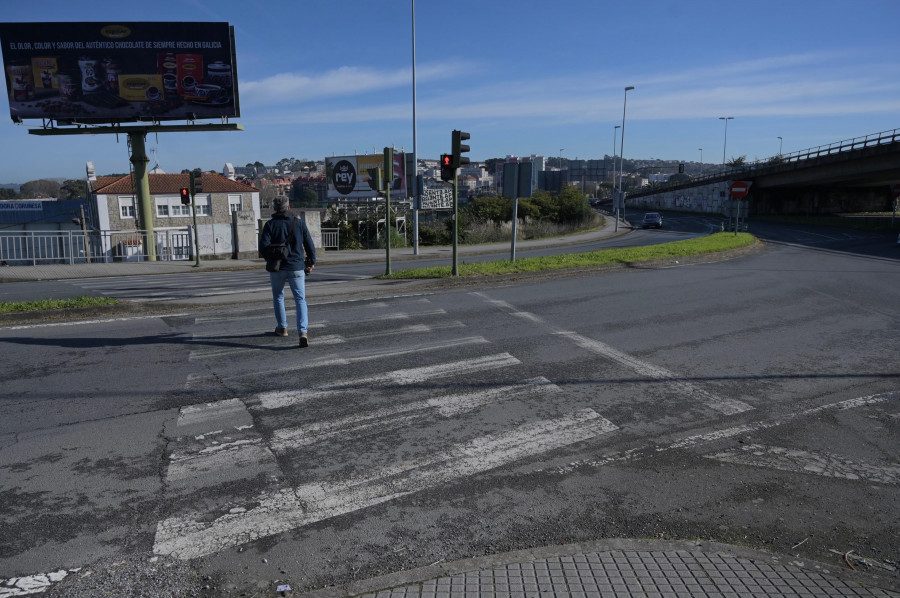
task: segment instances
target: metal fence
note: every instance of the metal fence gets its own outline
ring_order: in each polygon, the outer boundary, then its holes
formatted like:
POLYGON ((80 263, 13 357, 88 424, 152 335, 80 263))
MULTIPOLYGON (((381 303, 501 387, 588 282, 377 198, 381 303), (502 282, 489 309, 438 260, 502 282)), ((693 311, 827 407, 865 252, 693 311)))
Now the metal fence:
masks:
POLYGON ((322 249, 332 249, 339 250, 339 228, 321 228, 322 238, 322 249))
MULTIPOLYGON (((7 265, 35 265, 147 261, 150 253, 147 232, 142 230, 124 231, 32 231, 0 232, 0 263, 7 265)), ((189 228, 156 231, 151 238, 157 259, 161 261, 186 260, 191 259, 193 246, 189 228)))

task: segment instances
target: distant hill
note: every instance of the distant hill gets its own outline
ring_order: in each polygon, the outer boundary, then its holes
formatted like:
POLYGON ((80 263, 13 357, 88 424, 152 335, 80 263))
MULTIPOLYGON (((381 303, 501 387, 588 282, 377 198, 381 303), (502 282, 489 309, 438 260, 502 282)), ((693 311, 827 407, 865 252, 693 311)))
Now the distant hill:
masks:
POLYGON ((17 191, 18 191, 22 184, 18 183, 6 183, 4 184, 0 184, 0 188, 7 189, 11 189, 17 191))

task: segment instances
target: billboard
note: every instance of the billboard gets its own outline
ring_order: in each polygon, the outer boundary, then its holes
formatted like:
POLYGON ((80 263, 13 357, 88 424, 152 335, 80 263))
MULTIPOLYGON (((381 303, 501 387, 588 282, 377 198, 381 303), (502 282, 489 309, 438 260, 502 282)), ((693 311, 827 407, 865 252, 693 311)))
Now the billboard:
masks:
MULTIPOLYGON (((368 169, 384 167, 384 158, 383 154, 371 155, 326 157, 327 185, 327 198, 332 199, 351 199, 372 198, 379 195, 369 185, 368 169)), ((405 170, 405 159, 403 153, 394 152, 394 160, 391 187, 391 196, 397 198, 407 198, 405 170)))
POLYGON ((0 23, 0 40, 11 118, 17 122, 27 119, 55 120, 58 124, 87 123, 115 123, 238 117, 239 111, 233 29, 228 23, 192 22, 124 22, 98 23, 76 22, 72 23, 0 23))

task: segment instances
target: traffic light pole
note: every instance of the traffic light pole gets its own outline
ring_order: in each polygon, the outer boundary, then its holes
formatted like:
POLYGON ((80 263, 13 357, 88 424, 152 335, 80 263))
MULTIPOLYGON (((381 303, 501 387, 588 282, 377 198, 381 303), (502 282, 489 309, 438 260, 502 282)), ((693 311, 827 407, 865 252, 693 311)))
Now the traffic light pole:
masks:
POLYGON ((453 235, 452 258, 452 276, 459 276, 458 263, 458 225, 459 221, 458 216, 458 174, 456 169, 454 169, 454 175, 452 180, 453 206, 452 212, 453 216, 453 235))
POLYGON ((194 235, 194 242, 195 262, 194 267, 200 267, 200 256, 199 237, 197 219, 196 192, 195 191, 195 177, 193 171, 190 174, 190 190, 192 211, 192 215, 194 235))
POLYGON ((391 275, 391 221, 392 217, 390 201, 391 185, 393 178, 393 148, 384 147, 384 176, 382 177, 386 202, 386 233, 385 237, 386 253, 386 267, 385 276, 391 275))

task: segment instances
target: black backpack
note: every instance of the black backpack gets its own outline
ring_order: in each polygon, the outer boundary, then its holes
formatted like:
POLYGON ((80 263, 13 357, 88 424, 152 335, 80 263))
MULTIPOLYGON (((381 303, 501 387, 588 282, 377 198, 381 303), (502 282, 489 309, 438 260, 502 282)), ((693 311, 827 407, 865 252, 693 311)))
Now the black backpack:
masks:
POLYGON ((286 259, 291 255, 291 247, 294 239, 295 217, 292 213, 289 225, 289 230, 287 238, 284 243, 273 243, 263 248, 262 255, 266 262, 266 270, 270 272, 276 272, 280 270, 281 262, 286 259))

